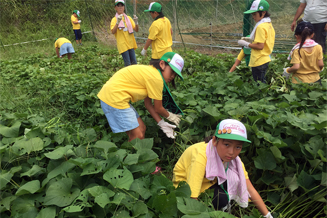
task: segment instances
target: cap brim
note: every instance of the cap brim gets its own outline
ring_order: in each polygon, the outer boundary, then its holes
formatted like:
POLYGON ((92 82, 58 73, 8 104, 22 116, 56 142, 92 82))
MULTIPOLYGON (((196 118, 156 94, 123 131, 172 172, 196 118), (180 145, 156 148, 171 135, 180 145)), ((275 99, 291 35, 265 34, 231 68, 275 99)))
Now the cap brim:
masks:
POLYGON ((115 2, 115 7, 118 3, 122 3, 125 7, 125 3, 121 2, 117 2, 116 4, 115 2))
POLYGON ((244 14, 250 14, 258 11, 256 10, 247 10, 249 11, 245 11, 244 14))
POLYGON ((231 134, 220 134, 215 136, 218 138, 227 139, 241 141, 250 143, 252 142, 243 137, 239 135, 231 134))
POLYGON ((183 81, 184 80, 181 73, 176 67, 169 63, 169 65, 173 70, 182 80, 183 81))
POLYGON ((150 12, 152 10, 144 10, 144 12, 150 12))

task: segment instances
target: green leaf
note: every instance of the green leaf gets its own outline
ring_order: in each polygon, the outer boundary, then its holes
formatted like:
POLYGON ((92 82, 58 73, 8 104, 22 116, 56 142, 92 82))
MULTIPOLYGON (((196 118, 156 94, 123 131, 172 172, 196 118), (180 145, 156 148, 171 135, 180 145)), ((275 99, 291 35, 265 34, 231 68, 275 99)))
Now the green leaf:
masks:
POLYGON ((172 192, 167 195, 166 194, 160 195, 156 195, 153 200, 152 206, 154 209, 167 217, 176 217, 177 213, 177 202, 176 197, 174 192, 172 192))
POLYGON ((39 175, 45 173, 46 171, 47 170, 37 165, 33 165, 31 169, 24 173, 21 173, 20 177, 25 176, 31 177, 35 175, 39 175))
POLYGON ((134 217, 136 217, 142 214, 144 214, 148 213, 148 208, 146 204, 140 201, 137 201, 133 206, 132 212, 134 217))
POLYGON ((72 204, 67 207, 63 208, 63 210, 69 213, 80 212, 86 207, 92 207, 92 205, 88 203, 89 195, 89 191, 86 189, 84 189, 80 194, 74 201, 72 204))
POLYGON ((130 165, 137 164, 139 159, 139 156, 141 155, 137 154, 128 154, 126 158, 124 160, 124 164, 126 165, 130 165))
POLYGON ((308 190, 312 189, 315 185, 314 183, 315 181, 314 177, 310 175, 304 171, 302 170, 299 176, 298 177, 297 181, 299 185, 300 186, 306 190, 308 190))
POLYGON ((38 213, 37 207, 36 209, 35 204, 35 203, 34 199, 28 199, 29 196, 27 196, 23 198, 21 197, 18 198, 12 202, 11 211, 11 216, 14 217, 25 217, 23 218, 36 217, 38 213))
POLYGON ((89 188, 87 189, 92 196, 95 197, 95 203, 97 203, 100 207, 105 208, 106 205, 110 203, 111 203, 110 198, 111 197, 115 195, 115 193, 106 187, 102 186, 95 186, 91 188, 89 188))
POLYGON ((271 146, 270 149, 278 163, 282 163, 285 159, 284 155, 283 157, 281 152, 277 146, 271 146))
POLYGON ((103 176, 103 179, 110 183, 110 184, 116 188, 119 188, 129 190, 130 187, 134 180, 133 177, 132 173, 127 169, 125 167, 123 170, 119 169, 114 169, 110 168, 103 176))
POLYGON ((114 143, 106 141, 100 141, 102 140, 98 141, 91 147, 102 149, 104 152, 106 156, 108 152, 109 151, 115 151, 117 150, 117 146, 114 143))
POLYGON ((137 153, 139 156, 139 163, 143 163, 147 161, 151 161, 157 159, 158 157, 158 156, 153 150, 147 149, 141 149, 143 150, 138 150, 137 153))
POLYGON ((12 196, 10 196, 3 198, 2 199, 0 202, 0 213, 1 213, 8 210, 8 211, 10 210, 11 202, 15 200, 18 197, 16 196, 10 195, 12 196))
POLYGON ((2 190, 6 187, 7 183, 9 183, 11 179, 15 173, 20 171, 21 169, 22 171, 22 167, 20 166, 16 167, 11 168, 9 172, 2 171, 0 175, 0 190, 2 190))
POLYGON ((29 154, 34 151, 40 151, 43 149, 44 145, 44 143, 42 139, 40 138, 34 138, 27 140, 25 139, 18 141, 12 146, 16 148, 18 148, 19 152, 21 155, 27 153, 29 154))
POLYGON ((100 166, 96 163, 97 164, 92 163, 90 164, 87 165, 87 166, 83 168, 83 173, 82 171, 81 176, 87 175, 96 174, 102 171, 102 167, 100 164, 100 166))
POLYGON ((50 159, 59 159, 65 156, 69 156, 74 154, 72 150, 71 150, 73 147, 73 145, 68 145, 64 147, 59 147, 54 150, 54 151, 43 154, 50 159))
POLYGON ((326 172, 322 172, 322 174, 321 185, 326 186, 327 186, 327 173, 326 172))
POLYGON ((153 138, 147 138, 140 140, 142 139, 135 138, 137 139, 132 140, 130 143, 133 145, 136 150, 151 149, 152 149, 153 145, 153 138))
POLYGON ((58 166, 54 169, 48 173, 47 177, 49 180, 59 175, 63 175, 63 176, 73 168, 75 167, 75 164, 67 161, 62 162, 59 166, 58 166))
POLYGON ((15 138, 19 136, 19 131, 21 124, 21 122, 19 121, 15 121, 13 125, 10 127, 4 126, 0 124, 0 135, 3 135, 4 137, 11 138, 15 138))
POLYGON ((18 189, 15 195, 17 196, 27 194, 33 194, 39 190, 40 188, 40 181, 38 180, 35 180, 28 182, 22 186, 18 189))
POLYGON ((143 178, 135 179, 130 188, 130 190, 134 191, 142 196, 142 198, 146 200, 147 199, 151 196, 151 193, 149 189, 149 179, 145 179, 143 176, 143 178))
POLYGON ((190 186, 186 183, 188 182, 183 181, 179 183, 178 186, 175 191, 176 195, 176 197, 179 197, 190 198, 191 194, 190 186))
POLYGON ((237 218, 231 214, 230 214, 226 212, 220 211, 212 211, 208 212, 208 213, 211 218, 237 218))
POLYGON ((325 94, 320 92, 314 91, 312 91, 308 93, 309 96, 311 100, 316 100, 320 97, 324 95, 325 94))
POLYGON ((298 188, 299 186, 297 182, 297 178, 295 174, 293 177, 286 177, 284 178, 285 182, 285 186, 292 192, 298 188))
POLYGON ((42 208, 38 214, 36 218, 55 218, 56 216, 56 207, 52 206, 49 206, 51 207, 42 208))
POLYGON ((80 195, 80 190, 77 188, 73 188, 72 186, 73 180, 70 178, 62 178, 62 179, 55 182, 50 185, 46 191, 46 195, 44 199, 44 205, 55 205, 60 207, 64 207, 67 206, 73 202, 76 197, 80 195))
MULTIPOLYGON (((203 212, 206 212, 206 208, 204 204, 195 199, 189 198, 187 198, 177 197, 177 207, 183 214, 192 215, 199 215, 203 212)), ((209 215, 207 216, 203 216, 206 217, 210 217, 209 215)))
POLYGON ((272 170, 276 168, 276 162, 273 155, 269 150, 263 149, 259 149, 258 151, 257 149, 258 155, 258 156, 254 158, 253 157, 255 166, 257 169, 268 170, 272 170))
POLYGON ((215 118, 216 122, 217 121, 220 119, 221 115, 222 114, 218 111, 217 107, 213 106, 214 105, 210 105, 205 108, 201 110, 205 111, 204 112, 211 116, 215 118))

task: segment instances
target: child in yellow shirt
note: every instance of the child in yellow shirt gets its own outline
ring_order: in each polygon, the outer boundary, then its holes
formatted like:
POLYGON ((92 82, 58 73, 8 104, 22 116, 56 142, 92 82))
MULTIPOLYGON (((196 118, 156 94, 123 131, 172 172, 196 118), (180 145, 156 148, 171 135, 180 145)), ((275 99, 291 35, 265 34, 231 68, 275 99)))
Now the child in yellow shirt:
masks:
POLYGON ((275 39, 275 31, 271 23, 270 15, 268 11, 269 5, 267 1, 263 0, 255 0, 252 4, 250 10, 243 13, 247 14, 251 14, 256 24, 251 33, 249 38, 254 41, 251 43, 246 41, 242 39, 237 42, 241 46, 245 46, 251 48, 251 54, 249 66, 252 68, 252 74, 255 81, 260 81, 266 84, 265 78, 266 72, 268 68, 269 62, 271 62, 270 54, 272 53, 274 45, 275 39))
POLYGON ((181 72, 184 65, 184 60, 180 55, 173 52, 168 52, 162 56, 159 63, 155 66, 149 65, 131 65, 120 70, 113 75, 101 89, 97 96, 100 100, 101 106, 113 133, 126 132, 130 141, 136 138, 143 139, 145 135, 146 127, 139 115, 130 102, 135 102, 143 100, 146 108, 158 124, 162 131, 170 138, 175 138, 174 128, 176 128, 176 126, 164 121, 160 116, 164 117, 178 126, 182 115, 178 115, 168 111, 164 107, 166 99, 163 98, 163 93, 165 88, 167 89, 166 83, 172 82, 174 85, 174 80, 176 75, 183 79, 181 72))
POLYGON ((124 0, 115 0, 115 5, 116 15, 112 18, 111 23, 111 31, 115 36, 117 43, 118 52, 122 55, 124 62, 125 66, 128 66, 132 64, 137 64, 136 56, 135 54, 135 50, 137 47, 136 41, 134 35, 134 31, 138 33, 138 18, 135 14, 133 19, 129 16, 124 13, 125 8, 125 4, 124 0))
POLYGON ((283 76, 287 78, 292 74, 292 83, 298 83, 297 79, 305 83, 321 83, 319 74, 322 70, 324 66, 323 59, 323 53, 321 45, 315 42, 312 38, 314 34, 313 29, 313 25, 309 22, 305 22, 303 21, 297 25, 294 35, 298 43, 294 46, 289 55, 288 60, 291 60, 292 67, 284 68, 283 76))
POLYGON ((63 37, 62 37, 55 39, 55 44, 54 44, 56 51, 57 56, 59 59, 59 57, 61 58, 67 54, 68 59, 70 59, 72 58, 72 54, 75 53, 74 49, 71 42, 67 39, 63 37))
POLYGON ((78 10, 74 10, 72 15, 71 16, 71 21, 73 28, 73 29, 75 36, 76 43, 79 45, 82 45, 82 34, 80 26, 81 20, 79 19, 80 15, 80 11, 78 10))
POLYGON ((167 52, 171 52, 172 50, 171 45, 172 47, 173 42, 172 41, 172 29, 171 24, 168 18, 163 15, 162 11, 162 7, 159 3, 155 2, 153 2, 149 5, 149 9, 144 11, 145 12, 150 12, 151 17, 155 20, 154 21, 151 25, 149 29, 149 35, 145 45, 141 52, 141 55, 146 55, 147 50, 150 45, 152 46, 152 54, 150 62, 150 64, 152 64, 158 61, 162 56, 164 54, 167 52))
MULTIPOLYGON (((235 62, 229 71, 229 73, 232 73, 241 62, 243 58, 245 58, 246 64, 246 66, 248 66, 250 61, 251 49, 247 47, 243 47, 241 50, 241 51, 238 55, 236 60, 235 61, 235 62)), ((249 35, 244 38, 248 38, 251 36, 249 35)))

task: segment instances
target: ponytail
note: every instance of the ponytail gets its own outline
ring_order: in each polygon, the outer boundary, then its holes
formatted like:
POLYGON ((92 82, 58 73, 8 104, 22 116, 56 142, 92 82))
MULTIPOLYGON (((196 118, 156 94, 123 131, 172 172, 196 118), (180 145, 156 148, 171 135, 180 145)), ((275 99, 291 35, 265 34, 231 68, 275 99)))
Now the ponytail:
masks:
POLYGON ((300 46, 298 52, 300 57, 301 57, 300 50, 302 47, 304 43, 307 38, 308 37, 313 34, 313 30, 307 27, 305 27, 300 35, 301 37, 301 41, 300 46))

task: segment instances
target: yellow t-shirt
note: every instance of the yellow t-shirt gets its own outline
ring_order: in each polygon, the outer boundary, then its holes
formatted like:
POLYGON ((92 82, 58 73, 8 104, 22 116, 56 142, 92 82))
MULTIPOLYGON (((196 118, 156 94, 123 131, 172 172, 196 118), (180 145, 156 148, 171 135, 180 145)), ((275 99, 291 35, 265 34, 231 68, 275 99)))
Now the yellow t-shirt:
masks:
POLYGON ((59 48, 65 43, 70 43, 72 42, 67 39, 62 37, 63 38, 58 38, 55 42, 54 44, 55 48, 59 48))
POLYGON ((80 28, 80 24, 79 23, 75 24, 72 22, 78 21, 78 18, 73 15, 71 17, 71 21, 73 28, 73 30, 79 30, 80 28))
MULTIPOLYGON (((175 166, 173 170, 173 182, 175 187, 177 187, 179 182, 186 181, 190 187, 191 191, 191 197, 196 198, 204 191, 209 188, 217 182, 217 177, 212 181, 208 180, 205 176, 205 171, 207 159, 206 155, 206 151, 207 143, 201 142, 191 146, 187 148, 179 159, 175 166)), ((245 168, 243 162, 242 164, 244 172, 245 179, 248 179, 248 174, 245 168)))
POLYGON ((245 54, 242 48, 241 51, 238 55, 237 58, 237 60, 242 61, 242 60, 245 56, 245 54))
POLYGON ((98 94, 98 98, 104 102, 112 107, 119 109, 125 109, 130 107, 128 102, 136 102, 144 99, 147 97, 157 100, 162 100, 164 82, 158 70, 152 66, 144 65, 130 65, 130 66, 123 68, 115 73, 106 83, 102 88, 98 94))
MULTIPOLYGON (((127 26, 125 22, 125 18, 123 17, 122 19, 124 22, 126 29, 127 30, 121 29, 121 31, 118 27, 116 34, 115 32, 115 37, 117 42, 117 46, 119 54, 131 49, 136 49, 137 47, 136 41, 134 35, 134 33, 130 34, 127 29, 127 26)), ((111 30, 114 28, 117 22, 117 18, 116 17, 112 17, 114 18, 111 21, 111 30)), ((135 27, 135 23, 133 20, 129 15, 128 18, 130 21, 134 30, 135 27)))
POLYGON ((294 78, 297 78, 303 82, 304 83, 311 83, 315 82, 320 79, 319 73, 320 69, 318 65, 318 60, 322 60, 323 58, 323 54, 321 45, 315 45, 311 53, 308 52, 303 48, 300 49, 301 58, 299 54, 299 49, 295 49, 292 54, 291 64, 300 64, 299 68, 296 72, 292 73, 292 83, 296 83, 297 85, 298 81, 294 78))
POLYGON ((254 40, 252 44, 259 43, 264 43, 264 47, 262 50, 252 49, 251 48, 251 53, 249 66, 251 67, 255 67, 260 66, 266 63, 271 61, 271 58, 268 56, 272 53, 274 45, 275 39, 275 31, 271 23, 263 23, 257 26, 254 40))
POLYGON ((158 19, 153 22, 149 29, 149 34, 148 38, 152 40, 152 59, 160 59, 166 52, 170 52, 173 50, 171 49, 172 43, 171 24, 168 18, 164 17, 158 19))

